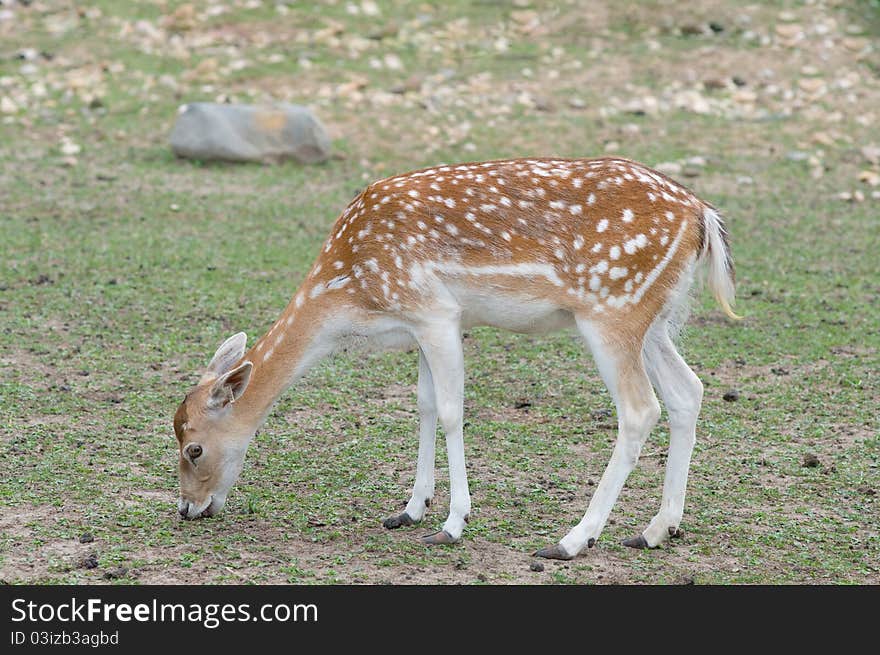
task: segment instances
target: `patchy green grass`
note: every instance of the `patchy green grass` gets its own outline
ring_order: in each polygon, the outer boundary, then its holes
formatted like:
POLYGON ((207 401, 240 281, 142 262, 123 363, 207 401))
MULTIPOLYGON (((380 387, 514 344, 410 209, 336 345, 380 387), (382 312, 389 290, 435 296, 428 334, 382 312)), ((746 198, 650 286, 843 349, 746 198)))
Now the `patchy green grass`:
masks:
MULTIPOLYGON (((871 127, 830 95, 786 111, 752 66, 772 49, 743 35, 787 8, 803 23, 814 10, 845 24, 870 19, 821 6, 767 6, 741 26, 735 4, 703 3, 694 18, 671 10, 657 33, 632 8, 579 3, 535 3, 538 28, 498 3, 455 3, 429 12, 423 4, 380 2, 381 16, 352 15, 344 2, 311 7, 236 4, 180 33, 193 58, 177 58, 172 35, 162 48, 138 36, 137 20, 160 26, 163 12, 157 3, 99 2, 100 15, 76 18, 64 34, 48 28, 72 11, 17 12, 21 28, 3 34, 0 94, 47 80, 47 96, 0 122, 0 229, 3 261, 0 284, 0 580, 13 582, 98 583, 111 568, 127 569, 115 582, 466 583, 880 583, 878 519, 880 436, 880 302, 878 200, 844 203, 836 193, 859 188, 860 146, 871 141, 871 127), (181 522, 176 515, 176 446, 170 426, 174 409, 222 339, 241 329, 253 340, 271 324, 301 282, 337 213, 369 179, 433 163, 520 155, 590 156, 608 150, 651 164, 701 156, 707 161, 683 180, 730 217, 743 323, 727 322, 706 294, 697 297, 681 348, 707 387, 681 537, 656 552, 633 552, 618 543, 643 528, 659 504, 668 433, 660 422, 596 549, 537 574, 529 570, 530 552, 559 539, 580 517, 610 455, 615 433, 613 407, 581 345, 571 335, 521 336, 477 328, 466 334, 466 448, 474 504, 463 544, 429 550, 415 538, 442 523, 448 491, 443 440, 438 439, 436 503, 422 528, 387 532, 380 522, 406 499, 414 475, 416 450, 415 353, 341 355, 325 362, 282 399, 257 437, 224 514, 209 521, 181 522), (174 159, 165 145, 178 103, 224 95, 240 101, 277 97, 312 104, 332 131, 340 158, 315 167, 202 165, 174 159), (608 98, 626 96, 630 85, 657 93, 694 72, 702 76, 711 48, 723 75, 742 75, 766 103, 767 113, 694 112, 686 106, 655 112, 623 111, 608 98), (105 66, 99 103, 64 85, 70 70, 105 66), (681 24, 717 20, 729 27, 718 35, 681 33, 681 24), (24 47, 52 53, 28 74, 14 54, 24 47), (221 72, 205 80, 186 73, 208 58, 218 59, 221 72), (62 134, 83 146, 76 162, 65 162, 58 145, 62 134), (813 179, 814 164, 788 154, 794 150, 820 157, 822 176, 813 179), (387 92, 415 75, 419 92, 387 92), (834 145, 816 145, 811 138, 827 131, 834 145), (98 556, 98 568, 81 566, 89 553, 98 556), (400 58, 400 69, 383 64, 390 53, 400 58), (817 455, 818 467, 802 466, 806 454, 817 455), (721 399, 732 388, 740 393, 736 403, 721 399), (185 40, 213 33, 203 46, 185 40), (236 58, 246 66, 222 72, 236 58)), ((808 42, 801 51, 786 50, 772 83, 794 87, 804 65, 823 66, 808 42)), ((871 56, 857 59, 845 65, 859 72, 862 107, 878 97, 871 56)), ((705 96, 734 99, 733 85, 705 96)), ((819 73, 834 78, 833 58, 819 73)))

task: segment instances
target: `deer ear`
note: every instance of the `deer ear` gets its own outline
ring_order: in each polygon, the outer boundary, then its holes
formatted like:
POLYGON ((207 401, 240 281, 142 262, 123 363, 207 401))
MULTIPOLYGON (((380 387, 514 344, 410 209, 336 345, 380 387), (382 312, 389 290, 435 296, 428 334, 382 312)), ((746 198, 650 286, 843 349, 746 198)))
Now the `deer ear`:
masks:
POLYGON ((208 372, 220 376, 229 371, 241 358, 244 354, 246 347, 247 337, 244 332, 239 332, 226 340, 217 350, 208 366, 208 372))
POLYGON ((252 362, 246 361, 239 366, 224 374, 213 383, 207 404, 209 409, 220 409, 237 400, 242 396, 248 386, 253 368, 252 362))

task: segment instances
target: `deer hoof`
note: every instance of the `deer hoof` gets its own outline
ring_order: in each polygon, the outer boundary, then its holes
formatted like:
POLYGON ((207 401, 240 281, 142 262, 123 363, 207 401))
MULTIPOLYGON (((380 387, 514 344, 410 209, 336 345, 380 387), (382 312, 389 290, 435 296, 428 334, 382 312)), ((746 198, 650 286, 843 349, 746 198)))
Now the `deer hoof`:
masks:
POLYGON ((414 525, 416 521, 412 519, 406 511, 398 515, 386 518, 383 522, 383 526, 387 529, 395 529, 404 526, 414 525))
POLYGON ((457 543, 460 539, 452 537, 449 533, 443 530, 421 537, 421 541, 426 545, 449 545, 457 543))
POLYGON ((548 559, 565 560, 569 560, 573 559, 573 555, 569 555, 559 544, 549 547, 540 549, 540 550, 534 553, 534 556, 548 559))
POLYGON ((637 549, 645 549, 649 548, 648 543, 642 534, 635 537, 625 539, 622 541, 622 545, 632 548, 637 549))

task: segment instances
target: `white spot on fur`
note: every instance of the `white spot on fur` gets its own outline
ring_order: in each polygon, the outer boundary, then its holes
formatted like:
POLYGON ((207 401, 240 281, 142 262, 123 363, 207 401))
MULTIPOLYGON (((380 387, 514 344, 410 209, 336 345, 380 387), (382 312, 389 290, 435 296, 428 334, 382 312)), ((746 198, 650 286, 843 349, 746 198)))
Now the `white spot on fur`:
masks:
POLYGON ((604 274, 608 270, 609 266, 607 260, 602 260, 596 264, 589 269, 589 272, 593 274, 604 274))

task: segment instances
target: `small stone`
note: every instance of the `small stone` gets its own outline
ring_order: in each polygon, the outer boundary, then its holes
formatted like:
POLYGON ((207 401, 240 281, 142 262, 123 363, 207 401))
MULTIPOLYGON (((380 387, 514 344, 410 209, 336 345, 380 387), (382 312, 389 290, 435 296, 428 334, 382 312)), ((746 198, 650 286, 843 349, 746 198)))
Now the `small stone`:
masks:
POLYGON ((731 79, 731 80, 735 86, 740 87, 746 86, 747 82, 745 79, 740 76, 736 75, 734 75, 731 79))
POLYGON ((872 145, 866 145, 861 148, 861 153, 864 158, 870 163, 876 165, 880 164, 880 146, 872 145))
POLYGON ((805 161, 809 159, 809 153, 802 151, 789 151, 786 155, 786 159, 797 162, 801 161, 805 161))
POLYGON ((77 144, 66 137, 61 139, 60 151, 63 155, 68 156, 79 154, 81 151, 81 147, 77 144))
POLYGON ((586 102, 582 98, 578 97, 573 97, 568 99, 567 103, 569 107, 576 109, 583 109, 587 107, 586 102))
POLYGON ((862 182, 869 184, 871 186, 880 186, 880 173, 872 170, 864 170, 860 172, 858 179, 862 182))
POLYGON ((725 28, 721 23, 714 21, 709 21, 709 27, 712 31, 712 32, 717 34, 723 32, 725 28))
POLYGON ((834 145, 835 141, 831 135, 824 131, 820 131, 813 134, 812 138, 813 142, 823 146, 830 147, 834 145))
POLYGON ((811 468, 817 467, 821 464, 818 456, 813 453, 808 453, 804 455, 802 463, 802 467, 806 467, 811 468))
POLYGON ((754 185, 754 179, 749 176, 738 176, 736 181, 738 185, 743 186, 749 186, 754 185))
POLYGON ((193 4, 186 3, 176 8, 170 15, 163 17, 161 22, 163 26, 173 31, 177 31, 181 32, 189 30, 195 27, 196 19, 196 10, 193 4))
POLYGON ((740 395, 739 391, 735 389, 732 389, 725 392, 723 396, 723 400, 729 402, 734 402, 740 399, 740 395))
POLYGON ((170 206, 170 210, 175 212, 179 212, 181 208, 180 207, 178 204, 171 204, 170 206))
POLYGON ((824 80, 822 78, 814 77, 807 78, 802 78, 798 80, 798 85, 800 89, 808 93, 814 94, 824 90, 826 85, 824 80))
POLYGON ((117 567, 107 571, 103 574, 103 578, 107 580, 111 580, 115 579, 124 578, 128 573, 128 569, 124 567, 117 567))
POLYGON ((752 104, 756 102, 757 98, 757 94, 753 91, 745 89, 740 89, 733 94, 732 99, 736 102, 740 104, 752 104))
POLYGON ((534 99, 534 108, 538 111, 546 112, 550 112, 554 110, 554 106, 550 99, 546 97, 540 96, 536 96, 534 99))
POLYGON ((620 144, 615 141, 610 141, 606 143, 604 148, 605 152, 619 152, 620 148, 620 144))
POLYGON ((94 536, 90 533, 87 532, 82 534, 79 538, 80 543, 90 543, 94 541, 94 536))
POLYGON ((513 21, 522 25, 526 25, 534 23, 538 21, 539 15, 537 11, 533 10, 514 10, 509 14, 513 21))
POLYGON ((99 564, 97 556, 93 553, 87 556, 81 561, 80 566, 87 569, 93 569, 97 568, 99 564))
POLYGON ((402 61, 398 55, 391 53, 389 53, 384 56, 383 60, 385 67, 391 70, 402 70, 404 66, 402 61))
POLYGON ((0 98, 0 113, 7 114, 13 114, 18 112, 19 108, 18 106, 12 99, 5 95, 0 98))
POLYGON ((679 175, 682 171, 682 167, 680 163, 674 162, 662 162, 655 165, 654 168, 658 171, 668 175, 679 175))
POLYGON ((803 29, 801 25, 796 23, 788 23, 790 24, 777 25, 775 29, 776 34, 782 39, 788 41, 796 40, 803 35, 803 29))
POLYGON ((361 3, 361 10, 364 15, 373 17, 378 16, 382 13, 381 12, 377 4, 372 0, 363 0, 361 3))
POLYGON ((843 46, 849 50, 855 52, 860 52, 868 47, 870 42, 867 38, 861 37, 845 37, 842 41, 843 46))
POLYGON ((532 562, 530 565, 530 570, 534 572, 543 572, 544 570, 544 566, 542 563, 538 562, 532 562))

